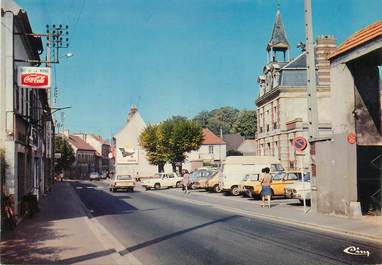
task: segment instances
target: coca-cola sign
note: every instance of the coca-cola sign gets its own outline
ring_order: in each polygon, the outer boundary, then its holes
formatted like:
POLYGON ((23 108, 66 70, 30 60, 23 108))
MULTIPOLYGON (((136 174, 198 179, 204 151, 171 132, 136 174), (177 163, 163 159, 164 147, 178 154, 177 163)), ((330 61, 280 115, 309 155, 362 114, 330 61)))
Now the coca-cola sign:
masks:
POLYGON ((50 68, 44 67, 18 67, 18 86, 20 87, 31 88, 50 88, 51 85, 50 76, 51 73, 50 68))

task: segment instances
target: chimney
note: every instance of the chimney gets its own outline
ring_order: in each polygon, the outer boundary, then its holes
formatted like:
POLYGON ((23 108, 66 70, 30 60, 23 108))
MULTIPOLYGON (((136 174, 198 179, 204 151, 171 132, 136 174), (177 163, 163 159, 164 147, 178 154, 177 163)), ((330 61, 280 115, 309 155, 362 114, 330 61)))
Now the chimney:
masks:
POLYGON ((132 105, 130 111, 128 115, 128 121, 131 119, 138 110, 136 105, 132 105))
POLYGON ((316 40, 316 63, 318 82, 319 85, 329 85, 330 83, 330 63, 328 59, 328 57, 336 48, 336 38, 332 35, 320 35, 316 40))
POLYGON ((68 138, 70 134, 69 135, 69 130, 64 130, 63 133, 64 136, 68 138))

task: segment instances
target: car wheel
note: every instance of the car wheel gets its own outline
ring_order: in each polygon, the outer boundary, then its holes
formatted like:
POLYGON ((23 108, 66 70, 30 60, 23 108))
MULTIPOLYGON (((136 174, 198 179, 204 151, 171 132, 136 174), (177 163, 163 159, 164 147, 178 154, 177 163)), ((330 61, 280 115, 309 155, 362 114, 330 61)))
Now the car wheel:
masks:
POLYGON ((182 186, 181 182, 179 180, 176 184, 176 188, 181 188, 182 186))
POLYGON ((196 189, 196 185, 194 183, 191 185, 191 189, 194 190, 196 189))
POLYGON ((117 191, 115 190, 117 189, 113 188, 111 190, 113 193, 117 191))
POLYGON ((238 196, 240 193, 240 191, 238 187, 236 186, 235 186, 231 188, 231 194, 234 196, 238 196))
POLYGON ((160 190, 161 185, 158 183, 157 182, 154 186, 154 189, 158 190, 159 188, 160 190))
POLYGON ((217 193, 220 193, 221 191, 221 189, 217 183, 213 188, 213 191, 217 193))
POLYGON ((134 188, 130 188, 130 191, 133 192, 134 192, 134 188))

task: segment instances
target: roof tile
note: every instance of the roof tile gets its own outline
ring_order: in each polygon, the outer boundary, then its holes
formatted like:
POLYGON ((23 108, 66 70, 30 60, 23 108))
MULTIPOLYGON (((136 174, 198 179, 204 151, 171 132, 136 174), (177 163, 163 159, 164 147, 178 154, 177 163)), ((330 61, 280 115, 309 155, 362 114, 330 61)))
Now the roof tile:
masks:
POLYGON ((222 139, 217 136, 211 131, 207 128, 204 128, 203 131, 203 140, 202 145, 219 145, 226 144, 222 139))
POLYGON ((382 36, 382 20, 380 20, 366 27, 355 33, 348 39, 337 48, 329 57, 329 59, 332 59, 361 45, 369 41, 382 36))

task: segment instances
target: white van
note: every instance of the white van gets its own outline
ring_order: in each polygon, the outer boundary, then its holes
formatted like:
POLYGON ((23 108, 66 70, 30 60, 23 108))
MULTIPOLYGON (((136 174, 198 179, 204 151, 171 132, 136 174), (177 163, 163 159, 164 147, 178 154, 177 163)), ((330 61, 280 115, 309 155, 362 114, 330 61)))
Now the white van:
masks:
POLYGON ((271 173, 275 173, 285 171, 280 162, 277 158, 270 156, 228 156, 225 161, 223 165, 223 172, 221 177, 219 183, 220 188, 225 192, 229 192, 233 195, 236 196, 240 194, 239 186, 241 181, 246 175, 251 174, 260 174, 262 169, 269 166, 271 173))

